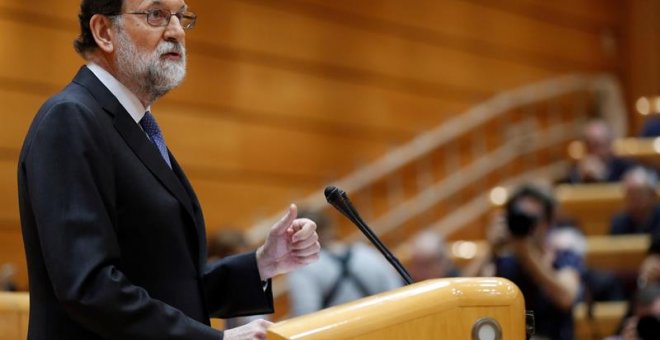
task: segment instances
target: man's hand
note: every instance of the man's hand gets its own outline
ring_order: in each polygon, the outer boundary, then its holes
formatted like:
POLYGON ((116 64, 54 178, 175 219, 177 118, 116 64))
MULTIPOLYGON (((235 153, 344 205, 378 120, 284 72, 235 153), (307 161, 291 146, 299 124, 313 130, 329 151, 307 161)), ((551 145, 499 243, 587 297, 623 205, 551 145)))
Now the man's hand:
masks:
POLYGON ((245 325, 224 331, 224 340, 251 340, 255 339, 264 340, 266 339, 266 334, 267 328, 273 324, 272 322, 262 319, 258 319, 260 320, 255 320, 245 325))
POLYGON ((257 263, 261 280, 266 280, 276 275, 289 272, 317 260, 319 256, 320 246, 316 229, 316 224, 312 221, 308 219, 296 219, 297 215, 297 208, 293 203, 284 217, 278 222, 274 224, 269 233, 264 244, 256 251, 257 263))
POLYGON ((506 217, 504 212, 498 212, 493 215, 489 226, 486 235, 486 237, 492 249, 496 252, 505 246, 509 241, 511 237, 507 224, 506 217))

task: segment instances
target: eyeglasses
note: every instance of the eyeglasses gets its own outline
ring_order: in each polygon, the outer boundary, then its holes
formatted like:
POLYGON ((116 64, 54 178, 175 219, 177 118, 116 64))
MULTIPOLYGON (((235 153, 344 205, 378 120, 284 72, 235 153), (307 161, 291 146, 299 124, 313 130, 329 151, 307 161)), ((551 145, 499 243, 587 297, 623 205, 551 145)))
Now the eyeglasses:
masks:
POLYGON ((163 27, 169 25, 172 16, 176 16, 178 19, 183 29, 187 30, 192 29, 195 25, 197 17, 195 13, 187 11, 183 12, 170 13, 169 11, 162 9, 151 9, 146 11, 138 12, 129 12, 123 14, 145 15, 148 24, 155 27, 163 27))

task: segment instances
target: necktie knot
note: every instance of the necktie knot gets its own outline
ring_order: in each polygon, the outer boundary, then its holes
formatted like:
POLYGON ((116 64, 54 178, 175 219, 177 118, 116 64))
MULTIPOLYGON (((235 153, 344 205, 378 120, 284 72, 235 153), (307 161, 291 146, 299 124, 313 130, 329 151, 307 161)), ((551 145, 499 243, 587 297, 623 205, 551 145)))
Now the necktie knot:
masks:
POLYGON ((151 141, 156 147, 163 158, 169 167, 171 168, 171 164, 169 156, 165 142, 161 131, 153 115, 147 110, 144 116, 139 123, 145 132, 149 137, 151 141))

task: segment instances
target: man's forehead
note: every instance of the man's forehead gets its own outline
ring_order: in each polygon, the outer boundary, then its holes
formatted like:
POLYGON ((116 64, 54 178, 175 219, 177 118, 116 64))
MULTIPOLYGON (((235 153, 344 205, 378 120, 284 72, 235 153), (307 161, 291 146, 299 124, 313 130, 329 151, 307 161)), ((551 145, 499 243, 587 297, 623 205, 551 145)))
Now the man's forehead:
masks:
POLYGON ((141 8, 157 5, 155 6, 162 6, 174 8, 179 9, 187 8, 185 1, 181 0, 125 0, 126 7, 141 8))

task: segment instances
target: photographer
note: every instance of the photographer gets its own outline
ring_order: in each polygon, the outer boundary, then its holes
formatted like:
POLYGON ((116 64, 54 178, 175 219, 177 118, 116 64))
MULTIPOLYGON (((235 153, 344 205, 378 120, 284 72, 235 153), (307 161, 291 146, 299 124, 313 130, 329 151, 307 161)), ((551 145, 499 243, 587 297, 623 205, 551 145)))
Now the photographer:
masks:
POLYGON ((655 340, 660 338, 660 284, 653 283, 643 287, 636 293, 628 312, 620 327, 619 334, 606 338, 606 340, 655 340))
POLYGON ((563 238, 563 244, 549 242, 549 228, 553 225, 554 203, 552 198, 537 188, 530 186, 524 186, 515 192, 506 205, 506 217, 494 225, 489 236, 492 244, 496 276, 504 277, 514 282, 524 294, 526 309, 534 312, 535 316, 536 334, 534 339, 573 339, 572 307, 579 297, 581 290, 581 275, 584 267, 582 258, 571 245, 579 242, 581 236, 575 232, 571 238, 563 238))

